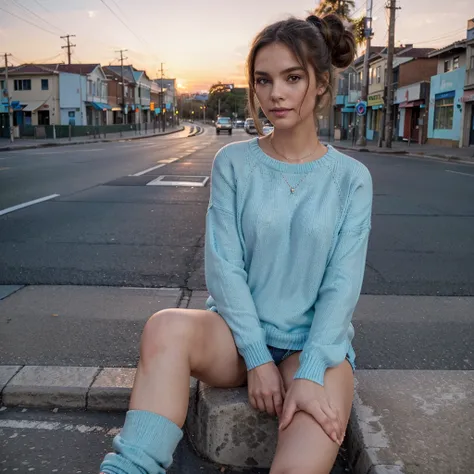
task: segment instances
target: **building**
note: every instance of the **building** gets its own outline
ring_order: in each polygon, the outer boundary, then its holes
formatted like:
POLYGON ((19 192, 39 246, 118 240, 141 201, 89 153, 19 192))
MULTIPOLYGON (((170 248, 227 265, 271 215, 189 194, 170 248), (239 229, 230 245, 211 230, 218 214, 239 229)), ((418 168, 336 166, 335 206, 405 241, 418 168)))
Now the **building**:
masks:
POLYGON ((410 57, 409 61, 399 63, 394 69, 394 139, 417 142, 421 144, 426 142, 428 125, 428 109, 430 94, 430 85, 431 77, 437 73, 437 66, 438 62, 436 58, 429 58, 428 54, 432 52, 434 48, 415 48, 402 52, 398 56, 399 58, 410 57))
MULTIPOLYGON (((5 82, 5 69, 0 70, 1 90, 8 89, 11 101, 11 106, 13 110, 13 126, 18 127, 19 131, 29 126, 44 125, 56 125, 60 123, 59 102, 59 72, 49 65, 26 64, 9 69, 8 73, 9 79, 8 88, 5 82)), ((3 97, 0 112, 0 123, 3 129, 3 135, 8 136, 8 110, 6 97, 3 97)))
POLYGON ((112 117, 111 106, 107 104, 108 98, 108 83, 107 78, 100 64, 60 64, 56 67, 59 72, 63 72, 80 75, 86 77, 86 88, 84 96, 85 100, 86 120, 85 124, 97 126, 106 125, 112 122, 112 117))
POLYGON ((461 138, 464 89, 466 68, 466 40, 460 40, 429 54, 429 58, 438 58, 437 74, 431 78, 430 102, 428 128, 428 143, 436 145, 459 147, 461 138))
POLYGON ((134 69, 133 71, 133 75, 135 82, 135 100, 136 123, 146 123, 150 122, 151 89, 151 81, 145 71, 141 71, 134 69))
POLYGON ((108 81, 108 103, 111 107, 112 115, 112 124, 119 124, 134 123, 134 112, 135 108, 134 104, 135 84, 133 76, 133 69, 129 66, 124 66, 123 71, 123 83, 122 80, 122 70, 121 66, 104 66, 103 69, 108 81))
POLYGON ((474 18, 469 20, 467 25, 466 48, 466 70, 464 88, 464 93, 462 99, 461 107, 463 108, 464 117, 462 130, 461 145, 464 146, 474 146, 474 18))
MULTIPOLYGON (((135 124, 137 119, 135 102, 136 90, 136 84, 134 76, 135 69, 130 65, 123 65, 123 73, 125 85, 125 91, 127 92, 125 95, 125 110, 126 118, 125 123, 130 124, 135 124)), ((118 104, 121 105, 121 87, 122 67, 115 65, 105 66, 104 70, 109 81, 109 87, 112 81, 117 82, 117 89, 112 84, 112 93, 109 91, 109 98, 115 91, 115 98, 118 92, 119 101, 118 104)), ((118 99, 113 99, 115 103, 118 99)))
POLYGON ((59 72, 59 98, 60 120, 60 125, 72 125, 81 126, 87 124, 86 114, 87 84, 87 79, 84 75, 65 72, 59 72))
POLYGON ((164 107, 166 111, 166 117, 168 121, 174 122, 176 114, 178 110, 178 102, 176 82, 175 78, 159 78, 154 80, 154 82, 160 90, 160 97, 161 95, 161 90, 163 90, 162 104, 160 104, 160 107, 164 107))

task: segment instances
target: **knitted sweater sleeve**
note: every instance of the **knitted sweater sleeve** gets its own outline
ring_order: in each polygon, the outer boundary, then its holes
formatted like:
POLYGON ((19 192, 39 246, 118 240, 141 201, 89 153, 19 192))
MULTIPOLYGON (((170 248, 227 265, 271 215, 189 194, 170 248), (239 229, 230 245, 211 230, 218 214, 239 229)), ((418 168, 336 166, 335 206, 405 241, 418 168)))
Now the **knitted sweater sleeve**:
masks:
POLYGON ((315 312, 308 339, 300 356, 300 366, 295 375, 294 379, 309 379, 323 386, 325 372, 327 368, 333 367, 343 362, 349 349, 350 343, 348 332, 354 310, 359 298, 363 280, 368 242, 371 224, 372 194, 372 181, 369 171, 364 167, 359 170, 359 175, 354 185, 352 195, 340 230, 329 257, 328 262, 315 304, 315 312))
POLYGON ((244 358, 248 371, 273 360, 266 344, 264 331, 261 326, 254 301, 247 283, 247 274, 244 263, 244 248, 243 239, 237 221, 236 189, 234 171, 224 147, 217 154, 213 164, 211 176, 211 196, 206 218, 205 261, 205 275, 207 287, 216 304, 217 310, 229 326, 239 352, 244 358))

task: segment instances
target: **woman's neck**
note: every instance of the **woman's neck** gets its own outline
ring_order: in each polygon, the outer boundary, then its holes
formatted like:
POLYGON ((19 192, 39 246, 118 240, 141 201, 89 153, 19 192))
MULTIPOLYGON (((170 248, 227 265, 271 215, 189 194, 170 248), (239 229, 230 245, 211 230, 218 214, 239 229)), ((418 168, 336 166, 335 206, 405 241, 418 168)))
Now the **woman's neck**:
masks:
POLYGON ((299 162, 305 156, 304 161, 317 159, 325 154, 327 150, 320 142, 317 135, 316 127, 314 123, 300 123, 294 128, 286 130, 274 129, 273 134, 269 139, 271 145, 275 152, 286 158, 288 161, 299 162))

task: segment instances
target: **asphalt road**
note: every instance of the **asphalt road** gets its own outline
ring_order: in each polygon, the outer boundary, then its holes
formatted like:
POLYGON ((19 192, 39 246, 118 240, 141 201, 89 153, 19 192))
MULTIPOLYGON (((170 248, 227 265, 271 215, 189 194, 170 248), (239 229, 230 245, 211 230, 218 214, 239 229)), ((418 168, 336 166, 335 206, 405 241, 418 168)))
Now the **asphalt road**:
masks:
MULTIPOLYGON (((240 129, 232 137, 215 135, 211 130, 193 138, 172 136, 128 142, 108 143, 0 153, 0 210, 57 193, 56 198, 0 216, 0 285, 84 285, 107 287, 184 288, 187 292, 205 289, 203 269, 204 221, 210 187, 176 187, 146 186, 147 182, 162 175, 183 176, 209 176, 214 153, 227 142, 249 138, 240 129), (160 165, 165 165, 138 176, 130 176, 160 165)), ((373 224, 362 294, 427 297, 432 296, 474 296, 474 166, 399 156, 353 153, 354 157, 366 164, 372 172, 375 189, 373 224)), ((150 312, 143 310, 108 314, 89 312, 89 300, 77 305, 77 297, 56 318, 54 303, 46 297, 41 311, 33 306, 18 311, 2 311, 10 297, 0 303, 0 364, 103 365, 136 365, 140 332, 150 312)), ((375 318, 355 318, 358 368, 445 369, 474 369, 472 345, 474 326, 470 312, 451 313, 448 305, 432 311, 427 303, 426 311, 394 319, 380 308, 375 318)), ((37 472, 95 472, 95 466, 110 444, 109 428, 122 425, 120 415, 7 411, 0 413, 1 454, 0 467, 9 472, 29 472, 30 466, 37 472), (59 421, 58 430, 39 429, 35 421, 59 421), (100 426, 104 429, 83 433, 68 425, 100 426)), ((203 472, 201 462, 184 443, 177 458, 176 472, 203 472)), ((204 472, 214 472, 215 466, 206 465, 204 472)), ((424 306, 424 298, 416 298, 424 306)))

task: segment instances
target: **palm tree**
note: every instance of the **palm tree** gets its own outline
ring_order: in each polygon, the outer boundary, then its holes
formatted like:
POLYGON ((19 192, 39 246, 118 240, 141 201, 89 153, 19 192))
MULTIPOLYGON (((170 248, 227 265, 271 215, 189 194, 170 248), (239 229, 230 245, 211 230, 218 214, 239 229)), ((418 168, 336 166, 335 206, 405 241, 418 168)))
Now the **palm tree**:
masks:
POLYGON ((318 16, 322 16, 333 13, 339 15, 342 19, 347 21, 353 25, 353 30, 357 46, 361 44, 365 41, 364 31, 365 27, 365 16, 357 18, 352 18, 352 12, 355 7, 355 0, 321 0, 318 6, 312 13, 318 16))
POLYGON ((350 16, 352 11, 355 7, 355 0, 321 0, 319 6, 315 10, 315 15, 319 16, 323 16, 332 13, 338 14, 342 18, 347 20, 351 20, 350 16))

